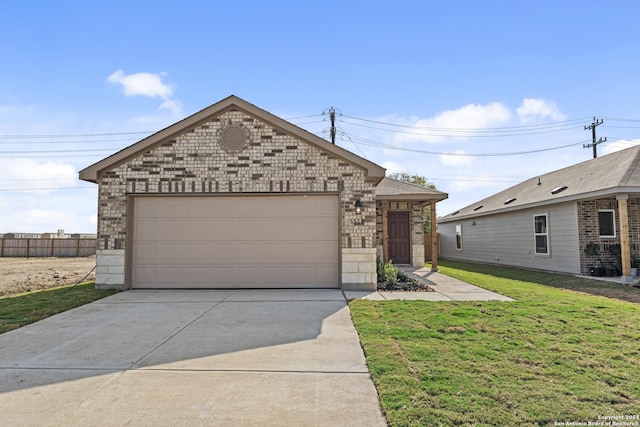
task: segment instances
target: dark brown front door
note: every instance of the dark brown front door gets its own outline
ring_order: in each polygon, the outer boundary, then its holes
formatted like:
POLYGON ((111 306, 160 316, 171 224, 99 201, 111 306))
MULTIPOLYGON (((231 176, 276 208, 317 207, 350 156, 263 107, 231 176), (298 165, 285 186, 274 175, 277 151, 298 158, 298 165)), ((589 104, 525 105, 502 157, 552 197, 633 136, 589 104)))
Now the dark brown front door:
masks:
POLYGON ((399 211, 397 212, 388 212, 388 228, 389 238, 388 243, 389 251, 388 258, 393 261, 394 264, 410 264, 410 219, 409 212, 403 211, 399 211))

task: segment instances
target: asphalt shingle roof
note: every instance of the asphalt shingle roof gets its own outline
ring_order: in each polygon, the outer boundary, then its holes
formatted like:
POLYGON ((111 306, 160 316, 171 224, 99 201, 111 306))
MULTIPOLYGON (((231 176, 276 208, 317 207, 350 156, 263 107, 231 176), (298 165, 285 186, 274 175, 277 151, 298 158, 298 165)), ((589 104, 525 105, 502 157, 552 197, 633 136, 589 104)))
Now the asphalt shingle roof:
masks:
POLYGON ((446 222, 464 217, 470 217, 527 207, 531 205, 556 203, 557 202, 587 198, 596 196, 600 197, 620 191, 629 192, 640 192, 640 146, 636 146, 538 176, 532 178, 445 216, 438 221, 446 222))
POLYGON ((447 193, 398 180, 387 177, 384 177, 375 189, 376 199, 400 199, 405 198, 408 200, 443 200, 448 197, 447 193))

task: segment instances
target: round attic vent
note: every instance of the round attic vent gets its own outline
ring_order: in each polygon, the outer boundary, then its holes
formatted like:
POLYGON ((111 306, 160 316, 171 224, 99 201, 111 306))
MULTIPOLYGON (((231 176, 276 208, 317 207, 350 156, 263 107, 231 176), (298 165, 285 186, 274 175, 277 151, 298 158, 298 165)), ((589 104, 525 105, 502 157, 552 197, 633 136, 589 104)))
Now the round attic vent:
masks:
POLYGON ((244 150, 248 146, 249 140, 249 133, 247 129, 240 125, 229 125, 220 131, 220 145, 227 153, 238 153, 244 150))

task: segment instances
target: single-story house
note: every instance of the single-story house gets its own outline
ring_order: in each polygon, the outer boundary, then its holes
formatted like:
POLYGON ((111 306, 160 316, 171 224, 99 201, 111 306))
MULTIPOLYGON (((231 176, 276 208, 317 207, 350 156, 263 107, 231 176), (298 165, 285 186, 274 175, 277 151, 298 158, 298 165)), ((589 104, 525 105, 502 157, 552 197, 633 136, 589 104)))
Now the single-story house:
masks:
POLYGON ((385 178, 384 168, 314 135, 235 96, 231 96, 80 171, 80 179, 99 184, 96 286, 124 288, 315 288, 376 289, 376 258, 418 266, 424 263, 423 230, 423 207, 429 204, 435 220, 435 203, 448 197, 445 193, 385 178))
POLYGON ((441 258, 501 264, 568 273, 588 275, 593 267, 620 262, 623 281, 630 281, 631 256, 638 257, 640 240, 640 146, 635 146, 530 179, 440 218, 438 224, 441 258), (616 257, 613 253, 616 249, 620 254, 616 257))

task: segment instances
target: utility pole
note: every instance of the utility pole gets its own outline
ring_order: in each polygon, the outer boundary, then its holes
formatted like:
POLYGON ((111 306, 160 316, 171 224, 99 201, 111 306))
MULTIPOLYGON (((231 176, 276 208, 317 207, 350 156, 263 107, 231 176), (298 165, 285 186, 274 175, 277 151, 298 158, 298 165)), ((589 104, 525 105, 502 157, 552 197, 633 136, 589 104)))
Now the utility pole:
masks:
POLYGON ((592 130, 592 144, 583 144, 583 148, 588 148, 593 147, 593 159, 597 158, 597 145, 607 141, 606 137, 603 139, 602 137, 597 140, 596 137, 596 127, 603 123, 603 119, 597 120, 594 116, 592 125, 583 127, 586 130, 592 130))
POLYGON ((330 131, 331 142, 335 145, 336 132, 335 121, 335 117, 336 113, 334 107, 330 107, 329 110, 329 115, 331 124, 330 131))
MULTIPOLYGON (((331 123, 330 128, 330 135, 331 143, 335 145, 336 135, 337 137, 336 116, 336 112, 341 115, 341 112, 335 108, 336 107, 331 106, 322 111, 322 115, 324 116, 328 114, 331 123)), ((323 119, 324 122, 327 119, 323 119)), ((325 131, 323 129, 323 134, 325 131)))

